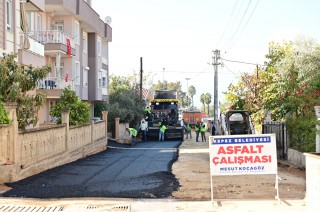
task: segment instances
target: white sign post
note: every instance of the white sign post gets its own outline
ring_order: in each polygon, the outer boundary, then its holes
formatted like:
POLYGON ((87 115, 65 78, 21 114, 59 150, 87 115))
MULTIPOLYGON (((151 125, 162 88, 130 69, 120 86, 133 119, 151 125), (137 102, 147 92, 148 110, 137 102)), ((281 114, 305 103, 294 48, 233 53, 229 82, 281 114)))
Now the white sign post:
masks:
POLYGON ((275 198, 279 200, 278 178, 277 169, 277 161, 276 140, 274 134, 255 134, 253 135, 238 135, 216 136, 210 136, 209 140, 210 162, 211 188, 211 198, 213 202, 213 191, 212 178, 213 176, 232 175, 247 175, 270 174, 276 174, 276 183, 277 195, 275 198))

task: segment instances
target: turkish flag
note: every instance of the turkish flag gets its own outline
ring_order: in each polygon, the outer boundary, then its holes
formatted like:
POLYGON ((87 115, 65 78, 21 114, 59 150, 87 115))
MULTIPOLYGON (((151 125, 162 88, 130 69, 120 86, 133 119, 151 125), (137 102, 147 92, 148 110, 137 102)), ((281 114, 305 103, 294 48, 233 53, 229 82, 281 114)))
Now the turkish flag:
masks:
POLYGON ((66 38, 67 46, 67 53, 70 57, 71 53, 71 46, 70 39, 68 38, 66 38))
POLYGON ((65 77, 65 81, 68 82, 68 73, 66 73, 65 77))

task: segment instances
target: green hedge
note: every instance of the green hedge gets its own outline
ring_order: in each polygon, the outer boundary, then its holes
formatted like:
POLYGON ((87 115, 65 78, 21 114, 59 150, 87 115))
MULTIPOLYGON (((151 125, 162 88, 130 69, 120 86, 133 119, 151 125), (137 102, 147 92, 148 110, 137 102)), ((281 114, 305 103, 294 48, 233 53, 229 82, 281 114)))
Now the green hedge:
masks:
POLYGON ((289 132, 290 141, 289 146, 290 147, 297 150, 301 152, 315 152, 316 127, 317 121, 316 117, 314 116, 303 116, 301 117, 293 117, 287 118, 286 123, 287 121, 287 128, 289 132))

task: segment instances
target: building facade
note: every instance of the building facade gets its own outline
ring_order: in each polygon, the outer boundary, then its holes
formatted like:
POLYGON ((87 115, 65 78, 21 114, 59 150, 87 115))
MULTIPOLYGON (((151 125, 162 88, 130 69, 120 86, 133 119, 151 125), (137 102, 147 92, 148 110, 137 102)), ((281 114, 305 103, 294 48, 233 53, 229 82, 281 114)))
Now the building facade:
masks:
POLYGON ((0 6, 0 11, 4 11, 0 21, 0 51, 7 53, 13 52, 18 53, 18 62, 24 65, 41 66, 46 64, 50 64, 52 68, 51 73, 40 83, 35 93, 45 93, 47 97, 46 102, 41 108, 39 112, 39 123, 41 124, 53 121, 49 114, 50 107, 59 99, 62 92, 65 87, 70 86, 82 100, 90 103, 92 115, 94 102, 105 100, 108 96, 108 81, 109 77, 108 50, 108 46, 112 39, 112 30, 108 23, 104 22, 91 6, 91 0, 5 0, 0 6))

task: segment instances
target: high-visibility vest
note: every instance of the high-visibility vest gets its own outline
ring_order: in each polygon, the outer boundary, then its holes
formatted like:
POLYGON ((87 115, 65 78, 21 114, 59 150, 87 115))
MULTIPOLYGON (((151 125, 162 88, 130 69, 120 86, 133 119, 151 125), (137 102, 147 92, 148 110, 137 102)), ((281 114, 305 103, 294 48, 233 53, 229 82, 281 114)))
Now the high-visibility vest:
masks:
POLYGON ((206 129, 204 124, 203 126, 202 124, 201 128, 201 132, 205 132, 206 129))
POLYGON ((192 129, 189 124, 187 126, 188 131, 192 131, 190 130, 192 129))
POLYGON ((164 133, 167 128, 164 124, 160 129, 160 131, 164 133))
POLYGON ((131 131, 132 136, 136 137, 137 135, 137 130, 133 128, 129 128, 130 133, 131 131))
POLYGON ((195 126, 195 131, 198 132, 199 132, 200 128, 199 130, 199 125, 197 123, 195 126))

